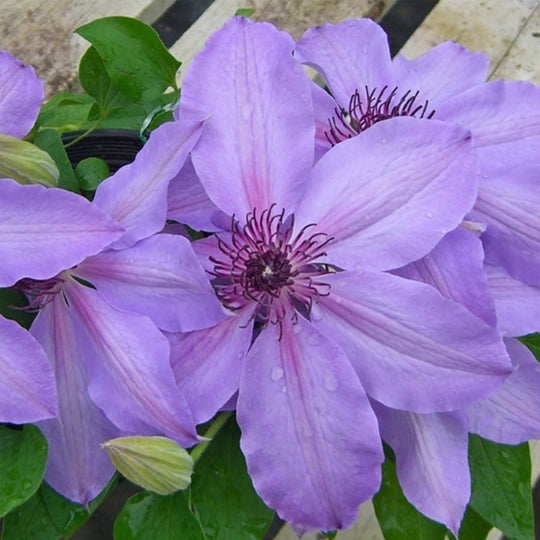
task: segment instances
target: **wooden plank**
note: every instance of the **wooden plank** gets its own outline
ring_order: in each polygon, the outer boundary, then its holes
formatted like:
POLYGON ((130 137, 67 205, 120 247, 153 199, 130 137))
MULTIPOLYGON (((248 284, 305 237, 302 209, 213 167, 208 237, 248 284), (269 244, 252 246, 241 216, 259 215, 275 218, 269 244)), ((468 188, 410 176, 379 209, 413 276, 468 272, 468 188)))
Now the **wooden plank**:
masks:
POLYGON ((201 48, 211 33, 222 26, 226 20, 233 16, 238 8, 255 8, 254 19, 272 22, 281 29, 290 33, 298 39, 307 28, 329 22, 338 22, 344 18, 368 16, 378 19, 394 4, 396 0, 352 0, 344 2, 327 2, 327 0, 216 0, 170 49, 171 53, 183 63, 177 81, 181 84, 184 74, 193 57, 201 48))
POLYGON ((45 81, 47 96, 70 89, 76 80, 79 61, 89 44, 73 32, 79 26, 100 17, 119 15, 136 17, 149 23, 154 22, 175 0, 8 0, 2 0, 2 6, 0 10, 0 49, 7 50, 27 64, 33 65, 39 77, 45 81))
POLYGON ((520 30, 511 47, 504 56, 494 70, 492 76, 496 78, 509 79, 516 79, 527 80, 536 84, 540 84, 540 2, 528 18, 525 24, 520 30))
MULTIPOLYGON (((410 59, 425 53, 428 49, 445 40, 451 40, 459 42, 470 49, 487 53, 491 60, 491 75, 509 55, 509 50, 515 45, 516 37, 522 35, 525 41, 524 30, 538 14, 539 0, 513 0, 494 2, 487 0, 472 3, 468 0, 440 0, 439 4, 431 12, 400 52, 410 59)), ((534 72, 534 54, 531 52, 526 55, 534 72)), ((515 71, 507 69, 507 76, 515 78, 515 71)), ((533 50, 538 51, 538 46, 534 40, 533 50)), ((536 70, 538 70, 538 52, 536 58, 536 70)), ((521 45, 530 45, 529 40, 521 45)), ((517 49, 515 55, 519 57, 517 49)), ((534 31, 531 26, 530 33, 534 31)))

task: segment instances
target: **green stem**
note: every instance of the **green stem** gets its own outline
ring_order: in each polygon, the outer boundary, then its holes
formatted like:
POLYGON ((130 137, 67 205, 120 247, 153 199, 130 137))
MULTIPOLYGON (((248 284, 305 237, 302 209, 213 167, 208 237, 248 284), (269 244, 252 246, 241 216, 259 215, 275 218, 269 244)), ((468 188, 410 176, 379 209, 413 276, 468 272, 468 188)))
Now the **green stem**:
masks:
POLYGON ((104 117, 100 117, 93 126, 92 126, 79 136, 70 142, 66 144, 65 143, 65 148, 67 148, 74 145, 87 136, 99 127, 103 121, 104 117))
POLYGON ((195 464, 201 456, 212 439, 228 420, 233 413, 230 411, 227 412, 223 412, 217 415, 203 436, 210 440, 205 440, 200 443, 192 450, 190 454, 195 464))

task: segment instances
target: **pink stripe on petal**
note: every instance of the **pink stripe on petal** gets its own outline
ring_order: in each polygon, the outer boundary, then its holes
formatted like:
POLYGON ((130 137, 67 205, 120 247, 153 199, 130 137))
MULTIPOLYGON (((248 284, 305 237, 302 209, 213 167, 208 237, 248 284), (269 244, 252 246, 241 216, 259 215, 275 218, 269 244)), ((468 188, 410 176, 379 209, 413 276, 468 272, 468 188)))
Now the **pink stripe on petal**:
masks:
POLYGON ((384 273, 342 272, 325 277, 331 288, 328 296, 321 298, 320 303, 312 314, 312 320, 319 330, 341 346, 355 368, 369 396, 393 408, 423 413, 451 411, 465 406, 499 387, 511 370, 510 360, 497 332, 460 305, 445 298, 428 285, 384 273))
POLYGON ((397 473, 401 487, 407 499, 422 513, 432 519, 446 525, 456 537, 471 493, 471 481, 468 463, 468 434, 465 419, 456 413, 418 414, 386 408, 378 403, 373 404, 378 418, 382 436, 395 452, 397 473))
POLYGON ((310 529, 334 530, 347 527, 356 519, 358 505, 372 496, 379 487, 381 475, 380 465, 383 457, 376 420, 362 387, 349 362, 341 350, 300 317, 295 326, 284 319, 281 340, 279 326, 268 325, 257 339, 249 353, 242 376, 237 407, 237 419, 242 431, 241 445, 255 488, 264 501, 284 519, 310 529))
POLYGON ((176 440, 185 447, 197 442, 193 420, 184 398, 178 391, 169 362, 170 349, 167 341, 147 316, 134 313, 119 311, 103 300, 97 292, 73 281, 67 284, 65 293, 71 308, 81 356, 88 372, 89 392, 92 399, 120 429, 145 433, 152 429, 176 440))
POLYGON ((104 414, 91 400, 88 394, 86 371, 81 357, 80 345, 70 312, 61 295, 57 295, 38 316, 32 326, 31 332, 43 346, 54 368, 58 393, 58 418, 39 422, 39 427, 47 438, 49 446, 49 457, 45 479, 55 490, 68 499, 81 504, 87 504, 101 492, 114 473, 114 468, 105 452, 101 449, 100 444, 111 438, 119 435, 119 430, 108 420, 104 414))
POLYGON ((216 205, 229 215, 235 214, 240 221, 256 207, 260 210, 267 208, 274 202, 290 211, 295 206, 304 184, 309 178, 314 152, 314 123, 309 80, 300 64, 293 57, 294 42, 289 36, 267 23, 256 23, 248 19, 236 17, 228 21, 221 30, 213 34, 202 51, 196 56, 185 77, 179 114, 180 118, 207 120, 203 134, 192 154, 193 164, 209 196, 216 205))

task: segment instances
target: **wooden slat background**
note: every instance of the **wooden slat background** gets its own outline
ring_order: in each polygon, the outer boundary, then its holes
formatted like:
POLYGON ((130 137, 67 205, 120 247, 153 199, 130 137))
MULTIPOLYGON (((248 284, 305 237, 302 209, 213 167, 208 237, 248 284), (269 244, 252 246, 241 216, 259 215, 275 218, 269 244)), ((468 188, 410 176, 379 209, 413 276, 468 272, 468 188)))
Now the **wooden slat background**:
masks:
MULTIPOLYGON (((47 82, 47 95, 74 88, 78 63, 87 45, 83 39, 73 34, 75 28, 98 17, 114 15, 123 15, 135 17, 152 24, 175 0, 1 0, 0 15, 0 49, 8 50, 28 64, 34 65, 39 76, 47 82)), ((413 58, 423 53, 436 44, 446 40, 456 40, 471 49, 486 52, 492 60, 490 78, 523 79, 540 85, 540 1, 536 0, 441 0, 401 50, 406 57, 413 58)), ((378 20, 397 0, 216 0, 169 50, 183 62, 179 75, 180 82, 191 60, 212 32, 221 26, 239 8, 256 7, 254 19, 270 21, 298 38, 308 27, 328 22, 335 22, 350 17, 368 16, 378 20)), ((366 502, 360 509, 359 519, 352 528, 337 535, 337 540, 383 540, 382 535, 374 514, 371 502, 366 502)), ((540 471, 540 442, 531 443, 533 459, 532 482, 538 478, 540 471)), ((297 536, 286 526, 278 535, 277 540, 290 540, 297 536)), ((495 530, 490 534, 490 540, 500 539, 500 533, 495 530)), ((305 536, 305 540, 316 540, 318 534, 305 536)))

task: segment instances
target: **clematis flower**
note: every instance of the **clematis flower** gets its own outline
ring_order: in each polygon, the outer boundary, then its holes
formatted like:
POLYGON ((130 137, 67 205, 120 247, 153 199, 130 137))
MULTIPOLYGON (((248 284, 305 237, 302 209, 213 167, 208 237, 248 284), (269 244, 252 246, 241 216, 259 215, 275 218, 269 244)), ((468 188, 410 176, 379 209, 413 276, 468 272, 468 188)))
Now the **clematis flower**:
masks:
MULTIPOLYGON (((538 109, 540 89, 528 83, 499 81, 486 83, 488 57, 470 52, 456 43, 443 43, 412 62, 400 56, 391 61, 385 34, 379 26, 368 20, 350 20, 335 26, 327 25, 309 30, 297 45, 297 55, 320 72, 331 90, 333 97, 314 84, 312 88, 317 114, 317 154, 321 155, 334 145, 369 129, 379 122, 406 116, 441 120, 471 129, 481 174, 478 198, 462 227, 451 232, 426 256, 394 271, 397 275, 429 284, 446 297, 459 302, 507 337, 520 335, 540 329, 539 310, 529 309, 538 298, 538 222, 536 209, 540 194, 537 162, 540 128, 538 109)), ((515 340, 507 339, 506 344, 514 365, 514 371, 501 388, 487 397, 457 412, 426 415, 389 408, 379 404, 375 407, 383 438, 392 446, 396 454, 398 476, 406 497, 423 513, 446 524, 456 535, 470 495, 470 481, 467 463, 468 430, 500 443, 513 444, 539 436, 538 393, 540 381, 536 362, 528 350, 515 340)))
MULTIPOLYGON (((100 492, 115 471, 100 443, 123 434, 163 434, 188 447, 197 441, 194 422, 185 400, 178 391, 169 361, 170 345, 157 327, 173 331, 197 330, 215 324, 224 318, 223 312, 187 239, 178 235, 158 234, 165 224, 167 186, 200 134, 201 123, 181 125, 167 124, 156 130, 132 164, 125 166, 99 186, 93 203, 71 193, 34 186, 17 186, 20 198, 32 195, 40 203, 13 218, 11 229, 21 237, 19 258, 31 258, 40 270, 29 277, 18 267, 10 280, 29 297, 29 308, 38 312, 30 332, 42 346, 54 369, 58 391, 58 417, 37 423, 49 441, 50 453, 45 478, 52 487, 69 499, 85 505, 100 492), (52 254, 67 254, 42 268, 37 263, 44 250, 52 254), (39 241, 43 243, 41 255, 32 249, 39 241), (71 216, 74 224, 66 227, 63 216, 71 216), (43 218, 44 208, 50 212, 50 222, 43 218)), ((8 194, 7 200, 15 201, 15 195, 8 194)))
MULTIPOLYGON (((256 490, 265 502, 300 530, 345 528, 355 519, 358 505, 378 490, 383 456, 377 422, 368 397, 389 406, 420 413, 454 411, 499 387, 512 368, 498 332, 458 303, 444 298, 430 286, 388 273, 422 257, 462 221, 477 195, 477 168, 468 131, 434 120, 399 118, 390 125, 382 122, 329 150, 313 168, 315 127, 310 82, 292 55, 293 39, 271 26, 236 17, 211 37, 186 74, 178 117, 180 123, 208 119, 203 133, 191 153, 192 165, 207 195, 203 204, 200 189, 194 204, 170 204, 180 222, 200 221, 200 205, 215 208, 208 220, 217 233, 193 245, 210 275, 216 294, 231 316, 214 327, 187 333, 169 333, 173 370, 198 423, 207 420, 238 391, 237 418, 242 431, 241 446, 256 490), (218 231, 224 213, 229 216, 229 226, 218 231)), ((192 171, 171 181, 171 189, 181 184, 194 186, 192 171)))
MULTIPOLYGON (((56 415, 56 391, 53 374, 42 349, 33 337, 16 323, 0 316, 0 422, 23 423, 32 422, 56 415)), ((7 52, 0 50, 0 133, 10 137, 22 138, 33 126, 44 95, 42 82, 37 78, 32 68, 23 64, 7 52)), ((24 234, 24 228, 18 228, 17 218, 33 206, 34 200, 21 197, 22 187, 7 179, 0 179, 0 259, 2 263, 0 270, 0 288, 10 287, 16 280, 14 273, 16 267, 26 275, 37 275, 48 263, 45 246, 37 246, 38 259, 20 256, 30 245, 30 241, 24 234), (13 192, 18 193, 17 201, 9 200, 13 192)), ((63 254, 57 253, 56 257, 63 261, 63 254)))
POLYGON ((540 87, 521 81, 500 81, 485 82, 489 60, 486 55, 469 51, 459 44, 450 42, 442 43, 417 59, 408 60, 401 56, 391 59, 385 33, 376 23, 367 19, 351 19, 336 25, 326 25, 308 30, 297 45, 296 52, 299 58, 319 71, 331 90, 333 98, 318 86, 312 85, 317 117, 317 146, 319 154, 343 140, 367 129, 379 122, 402 116, 436 119, 462 126, 471 131, 481 174, 477 201, 466 219, 482 224, 482 241, 487 263, 504 267, 513 278, 534 286, 540 286, 540 247, 539 240, 540 217, 536 211, 540 202, 537 159, 540 142, 540 87))

